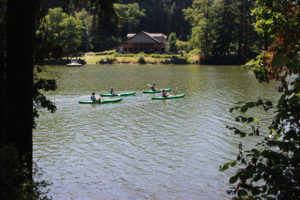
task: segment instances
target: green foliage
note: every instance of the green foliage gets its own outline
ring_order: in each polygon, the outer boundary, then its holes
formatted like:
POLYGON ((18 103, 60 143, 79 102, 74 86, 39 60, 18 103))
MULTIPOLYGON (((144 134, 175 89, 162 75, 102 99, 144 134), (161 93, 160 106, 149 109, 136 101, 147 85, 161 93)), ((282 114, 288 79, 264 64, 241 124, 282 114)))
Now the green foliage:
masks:
POLYGON ((187 51, 188 49, 188 42, 179 40, 178 39, 176 40, 177 50, 182 53, 187 51))
POLYGON ((126 54, 114 53, 114 56, 117 57, 134 57, 137 55, 133 54, 126 54))
POLYGON ((91 34, 93 26, 93 16, 86 11, 87 10, 83 8, 81 11, 77 12, 75 12, 75 18, 81 22, 82 26, 81 41, 81 45, 79 48, 79 50, 83 52, 87 52, 91 50, 93 47, 92 43, 91 42, 91 34))
POLYGON ((211 51, 212 45, 212 24, 213 16, 212 18, 213 13, 212 6, 214 2, 213 0, 195 0, 192 5, 192 7, 183 10, 185 14, 185 19, 191 23, 192 27, 192 34, 190 39, 188 48, 191 49, 196 49, 194 48, 200 49, 204 57, 208 56, 209 52, 211 51))
POLYGON ((150 54, 145 57, 160 58, 166 58, 175 59, 179 59, 183 57, 176 55, 162 54, 150 54))
POLYGON ((68 56, 72 54, 70 53, 76 53, 81 43, 81 39, 82 27, 83 29, 81 22, 77 20, 74 17, 70 16, 66 18, 61 22, 61 27, 62 25, 63 29, 59 34, 61 36, 59 39, 61 42, 62 47, 64 51, 64 55, 68 56))
POLYGON ((34 179, 32 182, 31 176, 31 172, 29 172, 26 166, 23 162, 20 162, 19 156, 16 149, 12 147, 8 146, 4 146, 0 148, 0 199, 18 199, 23 200, 21 199, 42 200, 47 200, 52 198, 47 196, 49 183, 45 181, 36 180, 42 177, 41 169, 40 169, 35 165, 33 172, 34 179))
POLYGON ((161 32, 168 35, 173 32, 177 34, 177 37, 181 40, 186 40, 190 32, 190 26, 184 19, 182 9, 186 8, 191 5, 193 0, 162 0, 158 1, 148 0, 139 0, 139 2, 141 9, 145 9, 145 17, 142 18, 140 25, 138 28, 139 30, 143 30, 151 32, 161 32))
POLYGON ((118 25, 110 24, 100 33, 96 31, 99 29, 94 25, 91 36, 92 37, 93 51, 102 51, 114 48, 125 40, 128 33, 136 33, 143 30, 148 32, 163 33, 168 35, 172 32, 176 33, 178 38, 186 41, 190 33, 190 26, 184 19, 182 9, 190 6, 193 0, 162 0, 158 1, 140 0, 135 2, 124 0, 117 0, 114 6, 116 12, 120 19, 118 25), (111 38, 112 34, 116 38, 111 38))
POLYGON ((94 53, 90 53, 88 54, 95 55, 112 55, 117 53, 113 50, 109 51, 107 51, 94 53))
MULTIPOLYGON (((269 101, 265 101, 259 100, 255 102, 248 102, 230 109, 230 112, 237 111, 243 114, 236 117, 236 121, 250 126, 250 131, 244 130, 234 127, 227 127, 242 137, 251 136, 261 136, 262 140, 256 146, 249 150, 244 150, 241 143, 239 147, 239 152, 236 160, 239 167, 235 175, 230 178, 229 182, 237 185, 227 193, 234 195, 234 199, 299 199, 300 197, 300 135, 300 73, 300 65, 299 54, 300 50, 299 41, 300 36, 299 32, 300 28, 299 22, 300 18, 300 6, 298 1, 270 0, 260 0, 257 7, 253 12, 257 18, 256 26, 258 31, 274 39, 273 43, 269 47, 267 52, 263 52, 255 59, 247 63, 244 68, 254 73, 257 79, 261 82, 268 82, 272 80, 276 81, 279 85, 277 89, 281 96, 276 105, 269 101), (265 111, 273 111, 274 115, 268 128, 270 133, 266 134, 260 132, 261 124, 259 119, 252 117, 244 117, 245 114, 249 109, 260 107, 265 111)), ((229 168, 230 162, 220 167, 221 172, 229 168)))
POLYGON ((176 45, 177 41, 176 38, 176 34, 172 32, 169 36, 167 42, 167 46, 169 51, 173 53, 176 53, 177 51, 177 43, 176 45))
MULTIPOLYGON (((39 115, 38 113, 41 108, 46 108, 52 113, 54 113, 56 110, 57 109, 54 103, 48 99, 46 97, 42 92, 43 91, 55 91, 57 87, 56 85, 56 81, 53 79, 47 79, 39 78, 37 74, 43 71, 39 66, 36 66, 34 72, 34 77, 33 84, 34 82, 33 89, 33 102, 34 100, 33 109, 33 117, 38 119, 39 115)), ((33 123, 33 128, 35 128, 36 127, 35 120, 33 123)))
POLYGON ((144 58, 145 57, 141 55, 140 57, 139 55, 138 62, 140 64, 145 64, 146 62, 144 58))
POLYGON ((253 0, 248 1, 240 0, 235 1, 229 0, 222 0, 218 1, 214 0, 194 0, 192 6, 184 10, 185 18, 192 26, 192 32, 187 49, 191 50, 196 48, 201 50, 200 57, 201 55, 201 62, 206 62, 220 60, 227 63, 233 60, 240 65, 241 60, 243 63, 256 55, 258 50, 256 46, 262 46, 262 42, 255 31, 254 32, 253 23, 254 18, 251 15, 251 9, 255 7, 255 1, 253 0))
POLYGON ((120 26, 121 30, 128 33, 133 32, 134 32, 139 25, 141 20, 141 18, 145 16, 145 10, 140 8, 139 4, 137 3, 121 4, 117 3, 113 5, 115 6, 114 7, 119 16, 121 20, 120 26))
MULTIPOLYGON (((135 33, 144 30, 150 32, 160 32, 168 35, 173 32, 177 34, 177 37, 181 40, 187 40, 190 34, 190 24, 186 23, 182 10, 192 4, 193 0, 162 0, 158 1, 140 0, 135 2, 124 0, 110 1, 104 0, 94 1, 90 0, 84 1, 74 0, 67 0, 62 2, 56 1, 42 1, 41 4, 45 10, 57 7, 61 7, 63 11, 67 12, 72 16, 81 21, 83 28, 81 36, 82 36, 82 41, 79 50, 84 52, 91 51, 96 52, 114 48, 126 39, 127 33, 135 33), (99 8, 104 8, 103 12, 100 12, 99 8), (114 11, 110 5, 113 3, 114 11), (109 18, 104 15, 112 16, 109 18)), ((62 50, 58 53, 61 54, 62 50)))
POLYGON ((115 58, 111 58, 107 57, 108 58, 101 58, 99 61, 100 64, 112 64, 117 60, 115 58))
POLYGON ((73 53, 76 53, 81 44, 82 36, 82 31, 84 28, 81 21, 77 19, 72 16, 68 16, 67 14, 63 12, 61 8, 52 8, 54 9, 49 9, 48 13, 41 24, 40 28, 37 32, 38 35, 43 38, 46 38, 43 49, 46 50, 48 49, 48 53, 47 57, 54 58, 60 58, 64 56, 69 56, 73 53))

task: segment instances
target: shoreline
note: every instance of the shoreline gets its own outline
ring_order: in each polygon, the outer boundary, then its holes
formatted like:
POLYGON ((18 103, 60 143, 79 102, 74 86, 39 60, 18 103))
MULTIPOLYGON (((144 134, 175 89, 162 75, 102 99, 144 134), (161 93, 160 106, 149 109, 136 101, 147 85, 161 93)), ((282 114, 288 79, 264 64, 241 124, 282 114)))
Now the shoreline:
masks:
MULTIPOLYGON (((202 60, 200 59, 200 55, 195 53, 177 54, 146 54, 142 53, 138 54, 120 54, 113 52, 104 52, 94 53, 85 53, 84 55, 76 57, 81 65, 89 64, 91 65, 100 64, 98 65, 107 64, 133 65, 139 64, 162 65, 166 64, 166 65, 170 64, 179 65, 193 65, 197 64, 208 65, 241 65, 246 62, 237 57, 228 57, 216 59, 212 59, 202 60)), ((39 65, 66 65, 71 61, 64 58, 60 59, 55 60, 53 59, 45 60, 39 65)))

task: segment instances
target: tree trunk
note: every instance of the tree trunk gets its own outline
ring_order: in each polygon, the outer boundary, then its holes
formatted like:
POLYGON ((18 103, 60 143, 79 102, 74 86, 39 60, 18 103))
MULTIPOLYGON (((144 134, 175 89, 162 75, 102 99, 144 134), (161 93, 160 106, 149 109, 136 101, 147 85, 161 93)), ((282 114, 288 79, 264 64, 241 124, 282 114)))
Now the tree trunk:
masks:
POLYGON ((20 156, 24 156, 29 172, 32 172, 32 140, 33 118, 33 59, 34 37, 34 17, 36 4, 35 0, 22 1, 14 0, 7 0, 8 10, 7 37, 7 79, 6 90, 8 99, 7 100, 8 113, 6 113, 8 121, 6 125, 5 123, 7 138, 7 143, 15 146, 20 156))

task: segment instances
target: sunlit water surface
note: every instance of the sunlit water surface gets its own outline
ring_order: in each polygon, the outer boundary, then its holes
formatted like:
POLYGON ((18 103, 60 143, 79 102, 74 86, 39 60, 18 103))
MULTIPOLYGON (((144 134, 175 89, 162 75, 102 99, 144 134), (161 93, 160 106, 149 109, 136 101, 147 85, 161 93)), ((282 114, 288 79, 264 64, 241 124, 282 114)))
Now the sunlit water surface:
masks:
MULTIPOLYGON (((34 159, 44 172, 44 178, 52 183, 49 194, 55 199, 72 199, 76 200, 101 199, 122 199, 129 200, 152 199, 228 199, 226 192, 229 186, 228 181, 235 169, 224 172, 219 172, 219 166, 235 158, 237 154, 239 143, 243 140, 226 129, 226 125, 241 126, 234 121, 235 114, 227 111, 237 102, 255 100, 259 97, 271 100, 277 99, 273 84, 259 84, 253 75, 241 70, 239 66, 160 65, 88 65, 83 67, 70 67, 60 66, 44 67, 45 71, 41 76, 57 79, 58 90, 45 93, 57 106, 57 111, 53 114, 46 111, 42 111, 38 120, 37 128, 34 132, 34 159), (79 100, 89 100, 91 92, 102 93, 107 93, 112 86, 118 91, 137 91, 136 95, 126 97, 119 103, 98 105, 78 104, 79 100), (179 99, 156 101, 151 100, 152 94, 143 94, 142 90, 150 89, 147 85, 152 83, 161 88, 172 88, 178 93, 185 93, 187 97, 179 99)), ((264 113, 257 110, 251 114, 259 118, 269 117, 273 113, 264 113)), ((253 146, 258 138, 250 138, 243 141, 249 147, 253 146)))

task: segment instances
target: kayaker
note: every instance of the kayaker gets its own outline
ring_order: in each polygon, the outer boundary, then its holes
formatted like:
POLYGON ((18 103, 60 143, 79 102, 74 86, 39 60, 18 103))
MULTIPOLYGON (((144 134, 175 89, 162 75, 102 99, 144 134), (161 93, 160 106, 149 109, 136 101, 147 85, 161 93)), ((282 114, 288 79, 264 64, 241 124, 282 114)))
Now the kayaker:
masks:
POLYGON ((100 97, 96 98, 95 93, 96 92, 93 92, 91 98, 92 101, 100 101, 101 103, 101 98, 100 97))
POLYGON ((163 98, 164 97, 168 97, 169 95, 170 94, 166 92, 165 89, 163 89, 161 94, 163 98))
POLYGON ((155 87, 156 84, 153 84, 151 87, 152 92, 153 91, 156 91, 158 89, 156 88, 155 87))
POLYGON ((111 94, 115 94, 115 92, 113 88, 111 88, 110 91, 111 94))

